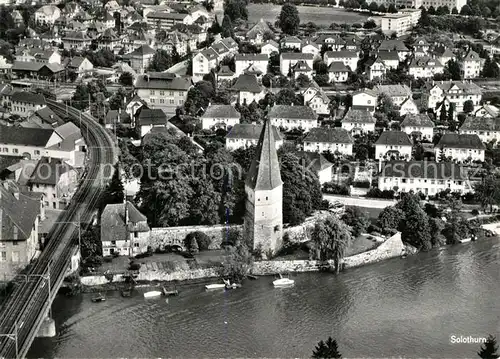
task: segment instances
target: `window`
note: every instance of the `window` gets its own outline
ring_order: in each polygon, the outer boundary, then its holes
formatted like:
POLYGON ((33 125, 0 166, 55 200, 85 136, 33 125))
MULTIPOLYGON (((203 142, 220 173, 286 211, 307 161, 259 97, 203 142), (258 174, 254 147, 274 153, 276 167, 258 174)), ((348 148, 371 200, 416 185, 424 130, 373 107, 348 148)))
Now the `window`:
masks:
POLYGON ((112 240, 111 243, 112 245, 116 245, 116 241, 114 240, 112 240))
POLYGON ((170 99, 169 102, 172 106, 175 102, 174 99, 170 99))
POLYGON ((134 247, 137 247, 135 248, 139 247, 139 243, 134 243, 134 247))
POLYGON ((169 94, 169 96, 174 96, 174 91, 170 91, 169 94))
POLYGON ((150 90, 150 95, 155 95, 155 90, 150 90))
POLYGON ((134 232, 134 238, 138 238, 139 234, 138 236, 138 232, 134 232))
POLYGON ((160 96, 164 96, 164 91, 160 91, 160 96))
POLYGON ((155 103, 155 99, 150 99, 150 101, 153 105, 155 103))
POLYGON ((34 154, 36 155, 40 155, 40 151, 38 150, 34 150, 34 154))
POLYGON ((0 252, 1 256, 0 254, 0 261, 6 261, 7 253, 3 251, 4 252, 0 252))
POLYGON ((160 99, 160 104, 164 104, 164 102, 165 102, 163 98, 160 99))
POLYGON ((17 149, 13 149, 13 153, 17 154, 18 152, 19 154, 19 150, 17 149))

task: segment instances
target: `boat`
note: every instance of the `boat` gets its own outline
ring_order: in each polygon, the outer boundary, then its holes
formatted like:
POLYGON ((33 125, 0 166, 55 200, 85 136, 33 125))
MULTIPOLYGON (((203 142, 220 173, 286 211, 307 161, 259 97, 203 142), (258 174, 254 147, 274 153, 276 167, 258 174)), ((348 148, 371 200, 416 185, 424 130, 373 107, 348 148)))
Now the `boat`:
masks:
POLYGON ((166 290, 163 286, 162 290, 162 294, 165 296, 177 296, 179 294, 178 290, 172 290, 170 291, 166 290))
POLYGON ((248 274, 250 275, 247 275, 247 278, 251 280, 257 280, 258 278, 256 276, 252 275, 248 274))
POLYGON ((121 292, 121 296, 124 297, 130 297, 131 295, 131 290, 122 290, 121 292))
POLYGON ((292 280, 286 277, 284 278, 280 273, 279 276, 280 278, 273 281, 273 285, 276 287, 285 287, 294 285, 294 280, 292 280))
POLYGON ((105 296, 100 293, 99 293, 95 296, 91 298, 92 302, 102 302, 106 300, 105 296))
POLYGON ((224 289, 226 286, 225 282, 224 284, 210 284, 205 286, 205 287, 207 290, 220 289, 224 289))
POLYGON ((228 280, 223 282, 225 282, 225 288, 228 289, 233 289, 240 288, 241 286, 241 284, 237 283, 230 283, 230 281, 228 280))
POLYGON ((472 239, 470 236, 469 238, 459 239, 458 242, 461 243, 467 243, 471 241, 472 239))
POLYGON ((157 297, 162 295, 162 292, 158 291, 151 291, 144 293, 144 298, 150 298, 157 297))

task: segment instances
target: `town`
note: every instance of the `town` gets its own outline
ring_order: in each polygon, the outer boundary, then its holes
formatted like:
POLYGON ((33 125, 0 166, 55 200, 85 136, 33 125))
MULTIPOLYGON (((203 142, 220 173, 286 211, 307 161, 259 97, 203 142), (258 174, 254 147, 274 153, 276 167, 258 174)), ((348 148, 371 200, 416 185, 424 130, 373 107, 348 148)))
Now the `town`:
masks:
MULTIPOLYGON (((1 321, 0 357, 25 356, 35 336, 55 336, 42 334, 57 292, 73 296, 86 291, 119 289, 128 297, 137 284, 219 278, 221 288, 239 288, 244 280, 279 274, 281 282, 294 283, 283 274, 326 270, 333 273, 393 258, 405 258, 448 246, 499 239, 500 226, 500 6, 493 1, 469 0, 386 1, 332 0, 278 3, 250 3, 245 0, 166 1, 138 0, 31 2, 0 0, 0 301, 4 310, 18 307, 1 321), (41 292, 47 280, 49 287, 23 322, 33 328, 18 333, 21 309, 35 301, 28 294, 41 292)), ((335 339, 330 338, 316 347, 314 357, 340 357, 335 339)), ((495 358, 495 336, 489 336, 482 358, 495 358)), ((94 301, 106 300, 100 293, 94 301)))

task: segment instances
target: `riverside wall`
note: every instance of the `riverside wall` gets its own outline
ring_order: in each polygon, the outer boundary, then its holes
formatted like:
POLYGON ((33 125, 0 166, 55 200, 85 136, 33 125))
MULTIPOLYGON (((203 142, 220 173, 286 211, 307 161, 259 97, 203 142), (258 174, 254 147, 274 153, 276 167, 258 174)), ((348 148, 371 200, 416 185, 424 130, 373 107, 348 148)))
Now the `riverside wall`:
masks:
POLYGON ((487 224, 483 224, 482 227, 483 229, 488 230, 492 232, 496 235, 499 235, 500 237, 500 221, 498 222, 496 222, 487 224))

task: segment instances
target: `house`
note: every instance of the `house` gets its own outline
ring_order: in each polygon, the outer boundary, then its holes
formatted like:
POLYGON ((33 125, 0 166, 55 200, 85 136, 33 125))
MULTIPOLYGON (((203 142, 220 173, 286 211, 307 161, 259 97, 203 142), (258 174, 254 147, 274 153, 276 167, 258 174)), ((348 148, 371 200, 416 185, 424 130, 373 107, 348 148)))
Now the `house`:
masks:
POLYGON ((153 58, 156 51, 148 45, 143 45, 130 53, 125 55, 125 58, 129 59, 132 69, 141 75, 145 71, 151 62, 153 58))
POLYGON ((15 61, 37 62, 40 63, 51 63, 61 64, 61 56, 58 51, 53 49, 33 48, 25 49, 19 51, 16 55, 15 61))
MULTIPOLYGON (((251 146, 257 146, 258 141, 261 133, 262 133, 263 125, 251 124, 235 124, 230 130, 226 136, 226 141, 225 148, 231 151, 241 148, 247 148, 251 146)), ((275 146, 278 150, 283 144, 283 138, 280 133, 276 127, 272 126, 275 142, 275 146)))
MULTIPOLYGON (((113 51, 113 50, 121 45, 121 40, 119 35, 111 28, 107 28, 100 36, 98 39, 97 43, 98 47, 99 50, 103 49, 107 49, 113 51)), ((110 15, 108 14, 111 18, 114 26, 115 19, 110 15)))
POLYGON ((108 110, 104 119, 104 124, 105 128, 112 130, 113 130, 119 126, 116 125, 121 125, 126 127, 130 127, 131 125, 131 119, 129 115, 126 111, 122 112, 120 108, 119 110, 108 110))
POLYGON ((497 147, 500 143, 500 117, 493 118, 487 117, 470 117, 472 116, 466 118, 459 130, 459 134, 465 134, 476 135, 480 138, 483 143, 488 143, 494 140, 497 147))
POLYGON ((409 65, 409 75, 415 76, 415 79, 424 78, 433 78, 436 74, 440 74, 444 72, 444 67, 437 59, 426 56, 420 57, 414 57, 411 61, 409 65))
POLYGON ((135 256, 142 253, 147 252, 150 235, 150 229, 147 222, 147 218, 129 201, 125 201, 125 203, 109 204, 104 208, 101 218, 101 237, 103 253, 104 256, 120 255, 129 256, 135 256))
POLYGON ((260 45, 264 42, 266 37, 271 37, 274 35, 273 32, 269 26, 266 21, 261 18, 259 22, 258 22, 247 31, 245 37, 246 40, 256 45, 260 45))
POLYGON ((463 73, 463 78, 466 79, 477 78, 480 74, 484 60, 482 60, 476 52, 470 49, 461 61, 460 61, 462 73, 463 73))
POLYGON ((390 51, 378 51, 376 55, 378 60, 379 58, 383 63, 387 69, 397 69, 399 65, 400 59, 397 51, 392 51, 388 50, 390 51))
POLYGON ((56 63, 30 62, 25 62, 15 61, 11 69, 12 73, 16 75, 19 78, 35 78, 38 80, 47 80, 52 81, 57 80, 61 81, 64 77, 64 73, 65 69, 63 66, 56 63))
POLYGON ((333 62, 342 62, 346 66, 352 71, 355 72, 357 68, 357 64, 359 60, 358 52, 342 50, 340 51, 326 51, 324 54, 324 61, 328 67, 333 62))
POLYGON ((94 67, 93 64, 85 57, 77 56, 72 58, 70 62, 68 63, 67 68, 73 71, 79 75, 82 75, 88 73, 92 71, 94 67))
POLYGON ((382 40, 382 41, 378 47, 377 50, 378 53, 386 51, 394 51, 398 54, 399 60, 400 62, 404 62, 411 52, 402 40, 392 39, 390 40, 382 40))
POLYGON ((0 183, 0 220, 2 224, 0 227, 0 270, 3 275, 3 280, 11 280, 35 258, 39 252, 40 246, 38 240, 39 225, 43 210, 39 195, 35 194, 21 192, 15 186, 11 186, 8 181, 0 183))
POLYGON ((34 14, 34 18, 36 23, 50 25, 54 24, 57 19, 61 16, 61 11, 56 5, 48 4, 50 5, 45 5, 36 10, 34 14))
POLYGON ((302 42, 298 37, 294 36, 286 36, 281 42, 281 48, 289 50, 290 49, 296 49, 300 51, 302 47, 302 42))
POLYGON ((35 112, 47 106, 45 99, 43 95, 26 91, 17 91, 12 94, 11 101, 11 113, 25 118, 31 116, 35 112))
POLYGON ((144 107, 147 108, 147 103, 143 100, 137 95, 136 95, 127 103, 126 104, 125 111, 129 116, 131 120, 131 127, 135 127, 135 121, 136 115, 138 111, 139 110, 144 107))
POLYGON ((268 113, 268 117, 272 125, 287 131, 293 129, 301 129, 307 132, 308 131, 317 126, 317 117, 313 110, 307 106, 281 105, 274 105, 268 113))
POLYGON ((434 134, 434 123, 425 112, 421 114, 406 114, 401 124, 401 130, 414 138, 419 139, 425 139, 429 141, 432 141, 434 134))
POLYGON ((471 191, 471 187, 463 167, 454 163, 448 162, 443 162, 439 163, 435 162, 419 161, 391 161, 384 164, 379 174, 378 183, 379 190, 396 190, 402 192, 407 192, 422 193, 426 195, 434 195, 442 191, 447 190, 464 194, 471 191))
POLYGON ((318 177, 320 184, 326 183, 332 181, 332 172, 333 164, 327 160, 321 153, 315 152, 307 152, 301 151, 296 154, 301 160, 304 167, 309 169, 316 173, 318 177))
POLYGON ((64 121, 47 106, 33 113, 32 115, 28 117, 28 120, 21 123, 20 126, 26 127, 41 128, 46 128, 53 129, 64 124, 64 121))
POLYGON ((303 53, 288 52, 286 53, 280 53, 280 70, 281 74, 285 76, 289 76, 293 71, 294 66, 300 61, 304 62, 311 69, 313 68, 313 64, 314 56, 308 53, 303 54, 303 53))
POLYGON ((328 67, 328 74, 329 82, 340 83, 346 82, 348 78, 350 70, 346 66, 343 62, 331 62, 329 66, 328 67))
POLYGON ((301 75, 303 75, 310 79, 312 79, 313 73, 313 69, 309 66, 307 62, 301 60, 294 64, 291 70, 295 79, 296 79, 301 75))
POLYGON ((414 100, 410 97, 408 97, 408 98, 404 100, 400 107, 399 112, 399 116, 403 116, 407 114, 418 114, 419 110, 417 105, 414 100))
POLYGON ((374 113, 377 105, 377 101, 378 95, 376 91, 368 89, 364 89, 353 93, 352 98, 352 109, 362 109, 374 113))
POLYGON ((85 31, 74 31, 70 32, 66 32, 66 35, 61 39, 64 45, 64 49, 68 50, 73 49, 81 51, 86 49, 90 47, 92 40, 86 33, 85 31))
POLYGON ((137 90, 137 95, 143 100, 144 100, 149 108, 157 108, 161 109, 169 115, 175 115, 177 107, 183 106, 187 98, 187 94, 192 85, 191 79, 186 77, 177 77, 176 75, 169 73, 149 72, 136 78, 135 87, 137 90))
POLYGON ((372 81, 376 79, 380 79, 384 77, 388 69, 387 68, 383 61, 378 57, 375 60, 367 61, 366 66, 367 70, 367 74, 370 81, 372 81))
POLYGON ((150 132, 153 127, 162 127, 166 128, 168 124, 168 119, 165 113, 160 109, 154 109, 142 108, 139 113, 137 121, 137 125, 140 126, 140 130, 141 138, 145 136, 149 132, 150 132))
POLYGON ((412 45, 414 53, 422 53, 427 54, 429 50, 430 46, 430 45, 427 40, 423 37, 417 37, 419 38, 415 39, 412 45))
POLYGON ((206 74, 210 73, 211 70, 216 69, 218 62, 218 55, 216 51, 212 48, 208 48, 198 52, 194 57, 192 61, 193 65, 193 81, 196 82, 201 81, 206 74))
POLYGON ((483 117, 492 118, 499 117, 500 115, 500 109, 497 107, 490 104, 483 104, 483 105, 476 109, 475 108, 474 115, 476 117, 483 117))
POLYGON ((456 56, 449 47, 443 45, 439 45, 435 47, 433 54, 438 61, 444 66, 446 66, 448 62, 452 59, 455 59, 456 56))
POLYGON ((479 106, 482 95, 482 88, 472 82, 460 81, 442 81, 440 82, 433 82, 428 91, 429 95, 428 100, 428 108, 433 110, 437 108, 439 104, 443 102, 445 99, 454 105, 456 112, 462 112, 464 103, 470 100, 475 106, 479 106))
POLYGON ((264 54, 270 55, 275 52, 275 53, 279 53, 279 45, 276 41, 272 40, 268 40, 262 45, 261 49, 261 53, 264 54))
POLYGON ((310 83, 309 87, 302 92, 302 95, 304 99, 304 105, 312 108, 314 112, 318 115, 330 115, 330 100, 323 89, 313 80, 310 83))
POLYGON ((406 133, 402 131, 383 131, 379 138, 375 143, 375 160, 382 160, 386 158, 391 159, 397 160, 401 159, 410 160, 412 155, 412 143, 410 139, 406 133))
POLYGON ((73 122, 67 122, 54 129, 55 134, 60 138, 59 142, 49 148, 51 150, 45 156, 64 159, 66 163, 75 168, 81 168, 85 166, 85 157, 87 150, 87 146, 79 128, 73 122))
POLYGON ((235 64, 235 76, 239 76, 244 73, 244 71, 252 67, 253 68, 252 72, 259 76, 267 73, 269 59, 268 55, 262 54, 237 54, 234 56, 235 64))
POLYGON ((225 129, 233 127, 240 122, 240 113, 231 105, 225 105, 218 104, 214 105, 210 105, 205 112, 201 117, 202 127, 204 129, 212 129, 221 128, 225 129))
POLYGON ((373 116, 369 111, 361 110, 355 110, 351 108, 347 112, 342 121, 342 128, 348 131, 353 134, 358 134, 370 132, 374 132, 376 120, 373 116))
POLYGON ((78 174, 76 170, 61 160, 48 157, 42 157, 37 164, 27 183, 31 192, 41 193, 45 208, 58 209, 65 209, 69 203, 78 185, 78 174))
POLYGON ((162 11, 154 11, 148 13, 144 15, 148 25, 153 29, 157 29, 161 30, 170 31, 175 25, 180 24, 189 25, 193 24, 194 20, 190 14, 162 11))
POLYGON ((316 43, 321 47, 325 46, 328 50, 333 51, 339 51, 346 48, 345 47, 347 42, 343 39, 337 34, 320 34, 315 40, 316 43))
POLYGON ((224 83, 229 84, 230 84, 233 79, 235 78, 235 73, 228 67, 230 66, 222 65, 216 75, 218 85, 220 85, 224 83))
POLYGON ((256 76, 253 74, 241 74, 237 79, 231 90, 238 92, 238 102, 241 104, 246 104, 248 105, 255 101, 257 103, 264 98, 265 94, 262 86, 258 82, 256 76))
POLYGON ((303 141, 303 147, 304 151, 321 153, 324 152, 339 153, 343 155, 351 156, 354 140, 350 133, 346 130, 341 128, 319 128, 317 127, 310 130, 303 141))
POLYGON ((314 42, 310 40, 304 40, 302 44, 301 52, 304 53, 308 53, 313 55, 315 59, 316 59, 320 58, 321 54, 320 49, 321 51, 321 46, 314 42))
POLYGON ((485 146, 477 134, 466 134, 446 133, 441 138, 436 147, 436 160, 441 161, 443 157, 450 158, 455 161, 460 162, 466 162, 477 161, 484 162, 485 146))
POLYGON ((379 94, 383 94, 390 98, 395 106, 400 107, 402 104, 408 97, 412 98, 412 90, 406 85, 396 84, 394 85, 375 85, 375 89, 379 94))

